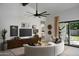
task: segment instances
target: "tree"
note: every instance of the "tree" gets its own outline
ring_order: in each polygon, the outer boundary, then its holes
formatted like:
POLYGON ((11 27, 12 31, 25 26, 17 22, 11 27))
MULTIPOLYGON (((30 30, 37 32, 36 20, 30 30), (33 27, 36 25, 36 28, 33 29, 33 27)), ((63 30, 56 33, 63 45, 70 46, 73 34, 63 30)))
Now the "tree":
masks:
POLYGON ((70 23, 69 26, 71 30, 74 30, 79 29, 79 22, 75 22, 77 23, 70 23))

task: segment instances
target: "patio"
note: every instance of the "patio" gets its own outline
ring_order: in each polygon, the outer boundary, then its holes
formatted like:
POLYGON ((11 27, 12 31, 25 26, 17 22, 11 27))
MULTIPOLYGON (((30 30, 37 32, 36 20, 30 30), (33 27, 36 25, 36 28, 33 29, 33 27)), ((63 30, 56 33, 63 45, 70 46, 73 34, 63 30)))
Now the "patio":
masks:
POLYGON ((70 36, 70 44, 73 45, 79 45, 79 36, 70 36))

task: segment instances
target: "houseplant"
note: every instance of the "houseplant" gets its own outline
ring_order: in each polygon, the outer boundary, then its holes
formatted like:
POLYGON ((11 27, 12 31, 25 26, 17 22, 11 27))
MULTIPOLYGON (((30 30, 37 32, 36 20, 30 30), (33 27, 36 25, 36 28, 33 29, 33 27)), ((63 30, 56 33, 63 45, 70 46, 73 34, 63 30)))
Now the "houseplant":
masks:
POLYGON ((2 29, 1 34, 3 41, 2 46, 2 50, 5 50, 6 39, 6 35, 7 31, 6 29, 2 29))
POLYGON ((66 27, 64 26, 60 28, 59 26, 59 37, 57 38, 56 36, 55 40, 55 43, 60 43, 61 41, 61 36, 62 30, 66 27))

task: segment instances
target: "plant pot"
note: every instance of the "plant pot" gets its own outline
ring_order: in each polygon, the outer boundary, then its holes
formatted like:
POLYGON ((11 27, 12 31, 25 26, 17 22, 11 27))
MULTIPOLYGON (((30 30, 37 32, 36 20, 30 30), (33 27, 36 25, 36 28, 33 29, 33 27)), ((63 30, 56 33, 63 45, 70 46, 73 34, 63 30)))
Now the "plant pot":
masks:
POLYGON ((7 45, 6 41, 2 41, 4 42, 1 44, 1 50, 4 51, 7 49, 7 45))

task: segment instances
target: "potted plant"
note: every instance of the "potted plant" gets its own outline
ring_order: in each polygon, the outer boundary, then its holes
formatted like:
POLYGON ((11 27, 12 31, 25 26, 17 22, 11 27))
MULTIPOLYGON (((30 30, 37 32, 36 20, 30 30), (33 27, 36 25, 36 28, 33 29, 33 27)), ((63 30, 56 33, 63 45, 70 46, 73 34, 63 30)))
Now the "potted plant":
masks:
POLYGON ((6 39, 5 41, 6 37, 7 30, 6 29, 2 29, 1 33, 2 31, 1 35, 3 40, 2 46, 2 50, 5 50, 6 39))

